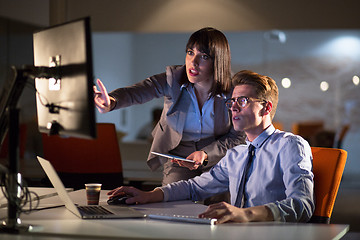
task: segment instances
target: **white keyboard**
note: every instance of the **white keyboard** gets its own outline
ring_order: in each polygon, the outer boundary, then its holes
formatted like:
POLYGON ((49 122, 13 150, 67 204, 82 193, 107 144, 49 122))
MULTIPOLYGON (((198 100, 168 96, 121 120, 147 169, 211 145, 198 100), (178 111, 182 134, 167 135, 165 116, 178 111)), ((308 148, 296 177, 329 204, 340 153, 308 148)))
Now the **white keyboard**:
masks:
POLYGON ((200 218, 193 216, 174 215, 158 214, 150 214, 147 216, 151 219, 164 220, 171 221, 175 221, 193 223, 204 224, 215 225, 217 221, 217 219, 207 218, 200 218))

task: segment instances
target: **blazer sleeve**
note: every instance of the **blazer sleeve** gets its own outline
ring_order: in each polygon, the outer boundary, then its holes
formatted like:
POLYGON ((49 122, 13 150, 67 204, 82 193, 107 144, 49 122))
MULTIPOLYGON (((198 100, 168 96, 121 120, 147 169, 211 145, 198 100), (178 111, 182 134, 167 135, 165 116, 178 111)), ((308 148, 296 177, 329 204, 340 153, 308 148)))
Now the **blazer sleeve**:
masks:
POLYGON ((133 105, 146 103, 146 102, 150 101, 155 98, 159 98, 165 95, 169 87, 166 78, 166 73, 161 73, 148 78, 142 81, 131 86, 115 89, 108 94, 116 99, 116 104, 113 110, 126 107, 133 105))

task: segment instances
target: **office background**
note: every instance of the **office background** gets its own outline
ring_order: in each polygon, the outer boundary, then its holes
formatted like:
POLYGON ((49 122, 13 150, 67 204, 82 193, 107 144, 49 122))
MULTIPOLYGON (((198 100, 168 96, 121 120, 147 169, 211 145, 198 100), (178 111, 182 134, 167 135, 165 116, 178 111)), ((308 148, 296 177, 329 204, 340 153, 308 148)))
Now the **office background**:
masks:
MULTIPOLYGON (((0 80, 6 79, 8 65, 32 64, 32 31, 55 24, 91 15, 93 35, 93 53, 95 77, 103 80, 109 90, 134 83, 154 74, 163 72, 167 65, 184 63, 184 49, 187 39, 193 31, 205 26, 212 26, 224 31, 229 40, 232 53, 232 70, 250 69, 273 77, 280 87, 280 102, 275 121, 283 123, 284 129, 291 131, 292 123, 308 121, 324 121, 324 129, 336 132, 340 130, 343 124, 350 123, 351 128, 344 140, 343 147, 350 153, 344 174, 353 177, 360 173, 359 149, 360 135, 360 87, 358 82, 360 54, 360 32, 356 9, 360 4, 356 1, 346 1, 341 5, 331 1, 324 5, 319 2, 304 1, 298 4, 285 1, 221 1, 210 0, 184 1, 157 0, 147 1, 140 0, 130 1, 54 1, 43 0, 29 1, 10 1, 0 0, 1 51, 0 80), (283 77, 291 80, 291 85, 288 89, 282 86, 283 77), (321 82, 328 82, 328 91, 320 90, 321 82)), ((143 125, 151 121, 151 110, 156 107, 161 107, 162 103, 161 99, 139 106, 135 106, 105 115, 98 114, 98 121, 115 123, 118 130, 125 133, 124 141, 133 141, 143 125)), ((35 110, 33 92, 27 89, 23 95, 22 111, 24 122, 34 118, 35 110)), ((322 83, 324 89, 327 83, 322 83)))
MULTIPOLYGON (((271 76, 276 80, 280 90, 280 102, 275 120, 282 123, 285 130, 291 131, 292 125, 297 122, 320 121, 324 122, 324 129, 333 132, 338 132, 343 124, 351 124, 343 143, 343 148, 348 151, 348 159, 343 177, 353 184, 358 184, 360 171, 360 98, 359 71, 360 53, 360 23, 358 19, 360 2, 355 0, 338 1, 314 1, 306 0, 299 2, 280 0, 276 1, 256 0, 134 0, 105 0, 101 1, 89 0, 68 1, 64 0, 18 0, 14 1, 0 0, 0 84, 6 80, 9 65, 32 64, 32 32, 42 28, 87 16, 92 19, 94 72, 96 78, 101 78, 109 90, 135 83, 147 77, 164 71, 167 65, 184 63, 185 43, 193 31, 206 26, 211 26, 222 30, 228 38, 231 47, 233 72, 243 69, 249 69, 271 76), (286 83, 285 77, 291 80, 291 86, 287 89, 281 84, 286 83)), ((118 131, 125 133, 121 141, 135 141, 137 133, 141 127, 151 121, 151 110, 156 107, 161 107, 162 103, 161 99, 139 106, 135 106, 103 115, 97 114, 98 122, 115 122, 118 131)), ((20 103, 23 122, 33 122, 35 115, 35 98, 33 90, 26 88, 20 103)), ((32 147, 39 148, 35 140, 32 147)))

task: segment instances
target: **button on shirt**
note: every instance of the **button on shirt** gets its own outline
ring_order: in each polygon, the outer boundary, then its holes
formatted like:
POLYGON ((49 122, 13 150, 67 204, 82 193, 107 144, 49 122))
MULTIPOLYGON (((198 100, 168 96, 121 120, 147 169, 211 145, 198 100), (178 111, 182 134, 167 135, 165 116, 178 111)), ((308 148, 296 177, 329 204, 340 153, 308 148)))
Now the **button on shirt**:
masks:
POLYGON ((209 97, 200 110, 199 107, 194 88, 192 84, 185 84, 181 86, 186 89, 190 95, 191 99, 191 103, 189 107, 183 131, 183 135, 182 140, 185 141, 194 141, 196 142, 202 139, 214 136, 214 98, 209 96, 209 97))
MULTIPOLYGON (((312 158, 311 148, 307 142, 302 138, 293 134, 277 130, 271 125, 256 138, 251 144, 255 146, 255 155, 249 170, 249 176, 245 186, 244 207, 249 207, 261 205, 265 205, 270 208, 276 221, 307 222, 310 218, 314 210, 313 187, 312 158)), ((215 194, 227 191, 230 191, 232 205, 237 205, 236 201, 239 187, 247 160, 249 141, 246 145, 240 145, 228 150, 224 158, 208 172, 202 174, 202 175, 186 181, 181 181, 162 187, 165 201, 191 199, 195 201, 204 199, 215 194)), ((244 196, 239 196, 240 199, 244 196)))

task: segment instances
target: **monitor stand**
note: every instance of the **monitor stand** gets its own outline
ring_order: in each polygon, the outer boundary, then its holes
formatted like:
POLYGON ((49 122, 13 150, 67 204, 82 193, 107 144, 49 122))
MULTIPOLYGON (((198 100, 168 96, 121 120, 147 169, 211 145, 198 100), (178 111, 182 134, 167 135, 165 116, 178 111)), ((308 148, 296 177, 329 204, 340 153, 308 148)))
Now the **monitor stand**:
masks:
POLYGON ((6 188, 6 192, 8 200, 8 216, 7 220, 0 224, 0 233, 12 233, 16 234, 18 233, 31 231, 35 230, 34 226, 22 224, 20 218, 21 210, 19 206, 21 205, 21 193, 23 186, 21 175, 19 172, 19 116, 20 110, 16 108, 17 102, 23 90, 28 78, 25 74, 27 70, 17 70, 13 68, 16 73, 16 77, 15 82, 12 86, 11 93, 7 106, 7 110, 9 139, 9 166, 7 174, 5 176, 6 188))
POLYGON ((19 198, 21 195, 21 190, 23 186, 21 175, 18 171, 19 167, 18 151, 19 145, 19 109, 14 108, 10 107, 7 112, 9 119, 9 168, 5 178, 6 186, 6 192, 8 199, 8 216, 7 220, 3 222, 0 226, 0 232, 5 233, 16 233, 27 232, 34 228, 30 225, 21 224, 20 215, 20 211, 19 207, 21 203, 21 199, 19 198))
MULTIPOLYGON (((14 78, 9 87, 9 93, 6 102, 6 108, 7 112, 1 115, 2 119, 5 115, 8 117, 7 121, 9 133, 9 167, 8 172, 6 175, 6 193, 8 196, 8 219, 2 224, 0 224, 0 232, 13 233, 17 233, 31 231, 39 231, 34 226, 21 224, 20 216, 21 212, 21 194, 24 187, 19 169, 19 114, 20 110, 16 106, 28 79, 33 79, 37 77, 48 78, 56 77, 61 78, 60 69, 63 75, 71 74, 75 74, 84 67, 82 64, 78 65, 74 65, 70 65, 63 68, 53 67, 45 67, 25 66, 20 69, 12 68, 14 78)), ((55 122, 52 124, 52 134, 57 134, 61 129, 61 125, 55 122)), ((49 109, 53 111, 57 110, 62 107, 51 104, 49 109)))

